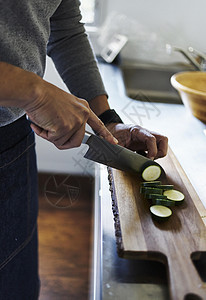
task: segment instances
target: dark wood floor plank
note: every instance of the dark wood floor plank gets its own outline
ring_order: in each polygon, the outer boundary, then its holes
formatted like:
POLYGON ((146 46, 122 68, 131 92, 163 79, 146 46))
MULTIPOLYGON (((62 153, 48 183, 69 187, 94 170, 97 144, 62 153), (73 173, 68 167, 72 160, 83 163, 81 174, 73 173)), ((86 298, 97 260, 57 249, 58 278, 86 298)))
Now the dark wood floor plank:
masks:
MULTIPOLYGON (((93 195, 93 183, 90 178, 81 177, 69 178, 70 182, 77 183, 80 188, 77 200, 70 206, 66 208, 58 208, 53 205, 64 192, 58 187, 58 192, 53 194, 53 198, 57 198, 51 201, 51 195, 46 194, 44 190, 48 191, 48 187, 45 188, 49 178, 50 184, 49 190, 51 187, 51 174, 39 174, 39 216, 38 220, 39 232, 39 269, 41 281, 41 287, 40 300, 77 300, 88 299, 89 291, 89 284, 91 260, 92 221, 93 195)), ((55 175, 55 179, 61 183, 66 175, 55 175)), ((63 203, 69 203, 67 200, 63 203)))

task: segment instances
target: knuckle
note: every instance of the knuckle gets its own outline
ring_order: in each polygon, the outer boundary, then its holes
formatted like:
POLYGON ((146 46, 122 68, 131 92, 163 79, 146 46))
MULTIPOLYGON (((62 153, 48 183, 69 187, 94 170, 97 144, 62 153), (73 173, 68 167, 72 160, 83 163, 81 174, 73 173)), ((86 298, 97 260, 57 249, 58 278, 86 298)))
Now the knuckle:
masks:
POLYGON ((138 133, 140 130, 141 129, 137 126, 132 126, 130 129, 130 131, 134 133, 138 133))
POLYGON ((59 127, 57 132, 59 136, 63 136, 65 135, 72 130, 72 126, 71 125, 68 121, 69 120, 62 120, 62 122, 60 126, 59 127))
POLYGON ((148 138, 148 140, 152 143, 156 143, 156 138, 152 135, 151 134, 148 138))
POLYGON ((138 136, 141 136, 141 132, 140 128, 139 128, 136 126, 133 127, 132 126, 128 132, 129 136, 131 133, 131 136, 133 140, 137 139, 138 136))
POLYGON ((84 120, 81 120, 83 119, 79 116, 77 116, 76 119, 76 124, 79 128, 80 127, 84 124, 84 120))
POLYGON ((164 141, 167 143, 168 143, 168 137, 167 136, 163 136, 164 141))
POLYGON ((85 108, 83 112, 85 117, 88 118, 90 114, 90 110, 89 107, 87 108, 85 108))
POLYGON ((87 101, 83 99, 79 99, 79 100, 81 104, 81 106, 85 112, 89 112, 90 111, 90 107, 88 101, 87 101))
POLYGON ((79 99, 79 100, 85 107, 89 108, 89 106, 88 102, 84 99, 79 99))
POLYGON ((84 105, 89 111, 90 108, 89 104, 85 99, 84 101, 84 105))

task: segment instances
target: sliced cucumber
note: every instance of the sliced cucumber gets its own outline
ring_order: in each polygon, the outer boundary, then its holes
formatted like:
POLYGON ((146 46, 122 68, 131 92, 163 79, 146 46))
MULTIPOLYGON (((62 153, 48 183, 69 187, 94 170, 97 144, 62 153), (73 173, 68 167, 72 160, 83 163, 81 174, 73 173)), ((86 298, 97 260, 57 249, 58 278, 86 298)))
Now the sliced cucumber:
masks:
POLYGON ((174 206, 175 205, 175 201, 171 200, 157 198, 153 198, 155 199, 152 199, 152 203, 158 205, 162 205, 168 207, 174 206))
POLYGON ((149 194, 162 194, 163 192, 163 190, 158 188, 150 187, 141 187, 140 189, 140 193, 149 194))
POLYGON ((160 177, 161 173, 161 168, 159 166, 155 165, 151 165, 147 167, 146 167, 142 173, 142 178, 146 181, 154 181, 158 179, 160 177))
POLYGON ((152 215, 153 218, 158 221, 163 221, 168 220, 168 218, 172 215, 172 211, 168 207, 161 205, 154 205, 150 207, 150 211, 152 215))
POLYGON ((184 200, 184 194, 176 190, 172 189, 173 190, 167 190, 163 192, 163 195, 167 196, 168 199, 171 200, 175 201, 176 206, 177 205, 181 204, 184 200))
POLYGON ((175 187, 172 185, 158 185, 158 188, 165 190, 171 190, 175 187))
POLYGON ((159 185, 161 185, 161 181, 151 181, 149 182, 145 182, 141 183, 141 186, 146 187, 155 187, 159 185))
POLYGON ((167 196, 159 194, 148 194, 145 196, 149 199, 163 199, 167 200, 167 196))

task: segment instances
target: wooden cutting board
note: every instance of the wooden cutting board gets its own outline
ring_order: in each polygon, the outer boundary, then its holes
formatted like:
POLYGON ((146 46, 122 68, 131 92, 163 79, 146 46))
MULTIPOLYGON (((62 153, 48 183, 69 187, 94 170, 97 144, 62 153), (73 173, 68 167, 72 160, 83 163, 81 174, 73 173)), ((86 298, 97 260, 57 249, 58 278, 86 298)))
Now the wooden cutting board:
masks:
POLYGON ((139 191, 142 180, 138 177, 121 171, 109 168, 109 179, 113 202, 113 209, 115 224, 117 243, 119 255, 125 258, 149 259, 161 261, 166 265, 168 272, 168 277, 171 300, 177 300, 206 299, 206 283, 202 281, 193 263, 192 258, 197 259, 203 251, 206 255, 206 210, 170 148, 168 155, 164 158, 158 160, 158 163, 162 166, 166 173, 166 178, 162 179, 163 184, 173 184, 174 188, 182 192, 185 196, 185 200, 182 205, 172 208, 173 213, 170 219, 163 223, 159 223, 153 220, 149 212, 150 203, 142 197, 139 191))

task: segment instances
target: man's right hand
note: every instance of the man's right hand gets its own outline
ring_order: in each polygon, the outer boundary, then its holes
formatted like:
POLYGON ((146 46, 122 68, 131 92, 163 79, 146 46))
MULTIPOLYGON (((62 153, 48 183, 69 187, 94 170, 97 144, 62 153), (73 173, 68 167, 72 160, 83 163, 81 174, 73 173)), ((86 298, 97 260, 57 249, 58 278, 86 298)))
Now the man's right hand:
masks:
POLYGON ((32 124, 31 127, 37 135, 51 142, 59 149, 67 149, 80 146, 85 133, 86 122, 101 136, 111 143, 116 144, 116 140, 104 125, 102 122, 94 113, 90 108, 88 102, 64 91, 47 82, 43 81, 42 93, 31 103, 26 106, 26 112, 31 121, 37 125, 32 124))
POLYGON ((58 149, 67 149, 80 146, 85 133, 86 122, 101 136, 111 143, 115 144, 118 142, 90 108, 88 102, 62 90, 55 86, 47 82, 35 74, 3 62, 0 65, 0 79, 2 83, 0 90, 0 105, 11 107, 11 106, 23 108, 32 122, 36 124, 30 125, 36 134, 53 143, 58 149))
POLYGON ((80 146, 85 133, 86 122, 101 136, 112 143, 116 143, 116 141, 112 135, 107 129, 102 122, 94 113, 90 108, 88 102, 64 91, 51 84, 44 82, 43 94, 26 106, 26 112, 32 122, 37 125, 32 124, 31 126, 35 133, 41 137, 53 143, 58 149, 67 149, 80 146))

